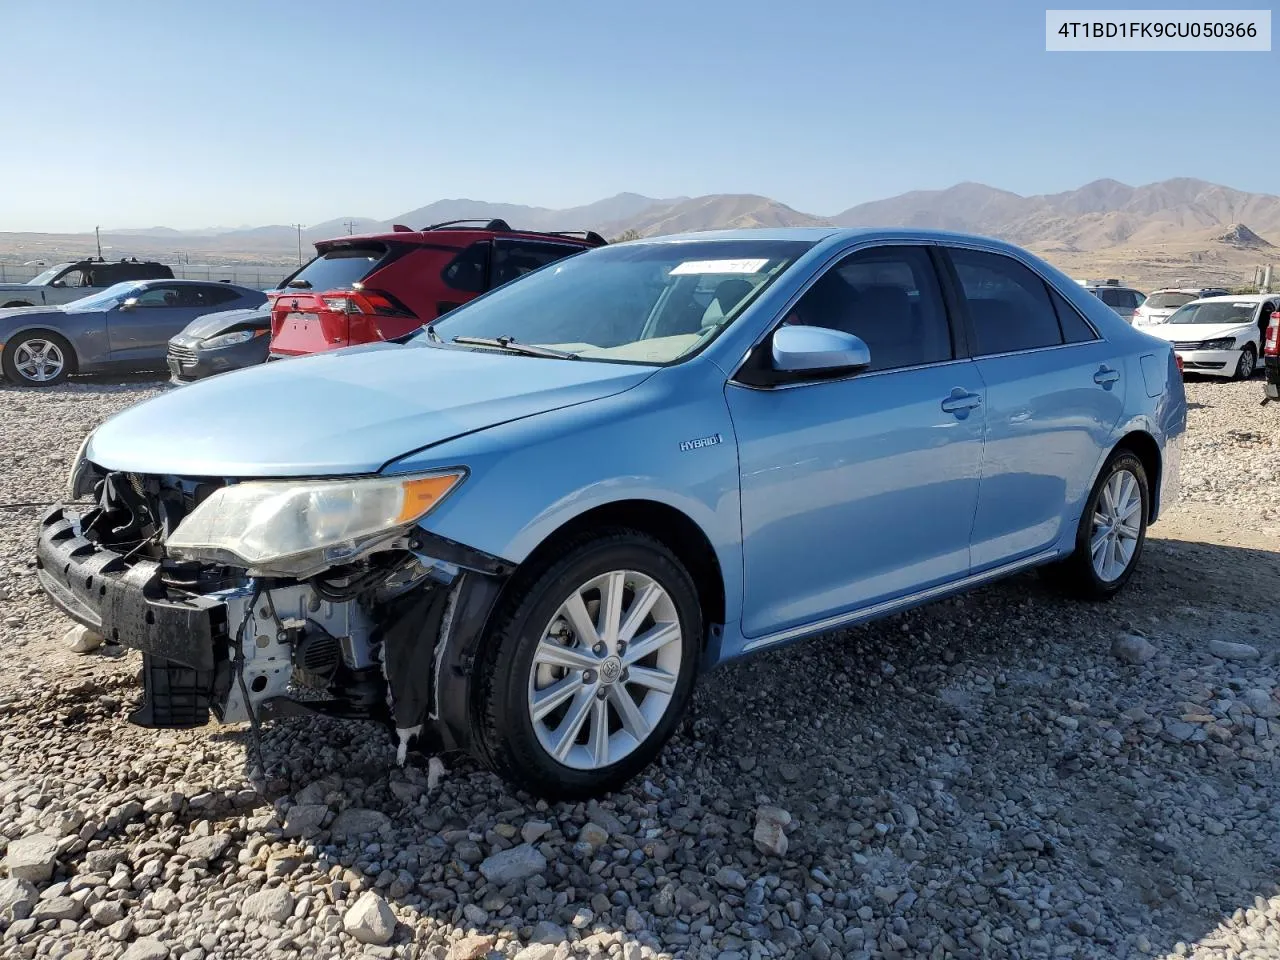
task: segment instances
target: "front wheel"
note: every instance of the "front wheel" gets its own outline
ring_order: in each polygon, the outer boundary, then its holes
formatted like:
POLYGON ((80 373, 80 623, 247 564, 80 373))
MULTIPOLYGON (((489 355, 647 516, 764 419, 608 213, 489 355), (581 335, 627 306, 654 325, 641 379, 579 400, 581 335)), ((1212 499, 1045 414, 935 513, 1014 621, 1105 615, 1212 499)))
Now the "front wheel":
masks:
POLYGON ((13 338, 5 345, 0 361, 0 365, 6 378, 17 384, 25 386, 49 386, 63 381, 72 371, 74 363, 74 352, 67 340, 60 335, 44 331, 29 331, 13 338))
POLYGON ((1104 467, 1084 507, 1077 533, 1075 550, 1067 559, 1046 569, 1046 574, 1069 593, 1083 599, 1105 600, 1117 593, 1131 577, 1143 550, 1149 514, 1150 495, 1147 475, 1139 458, 1127 449, 1113 454, 1104 467))
POLYGON ((1235 373, 1234 380, 1246 380, 1252 377, 1256 369, 1257 361, 1257 352, 1252 343, 1248 343, 1242 349, 1235 373))
POLYGON ((477 678, 476 704, 479 751, 489 767, 516 786, 550 799, 592 797, 620 787, 651 763, 674 730, 692 693, 701 651, 702 621, 695 585, 680 561, 662 543, 635 531, 613 530, 579 540, 558 554, 561 559, 520 578, 487 636, 477 678))

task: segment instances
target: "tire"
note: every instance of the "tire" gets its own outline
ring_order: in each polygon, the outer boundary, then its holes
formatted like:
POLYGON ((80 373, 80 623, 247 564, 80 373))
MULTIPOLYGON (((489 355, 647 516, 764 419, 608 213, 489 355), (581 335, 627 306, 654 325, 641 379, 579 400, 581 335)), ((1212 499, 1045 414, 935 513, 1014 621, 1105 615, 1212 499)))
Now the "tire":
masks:
POLYGON ((0 362, 0 366, 6 379, 17 385, 32 387, 47 387, 62 382, 73 371, 75 364, 75 354, 70 344, 64 337, 48 331, 34 330, 22 333, 6 343, 0 362))
POLYGON ((1237 381, 1250 379, 1256 371, 1257 365, 1257 351, 1252 343, 1248 343, 1241 349, 1241 355, 1232 379, 1237 381))
MULTIPOLYGON (((703 624, 696 588, 687 570, 666 546, 645 534, 623 529, 596 531, 559 548, 550 562, 516 577, 481 646, 473 700, 477 752, 483 763, 514 786, 547 799, 581 799, 603 794, 622 786, 652 762, 675 729, 689 702, 698 672, 703 624), (601 606, 612 587, 620 598, 622 652, 605 640, 593 651, 582 637, 596 628, 601 606), (628 618, 639 598, 654 598, 643 617, 628 630, 628 618), (650 638, 642 653, 637 640, 626 647, 628 631, 633 638, 650 638), (580 601, 577 619, 567 609, 576 598, 580 601), (635 679, 644 669, 645 683, 635 679)), ((600 640, 594 631, 586 639, 600 640)))
POLYGON ((1094 487, 1085 503, 1077 532, 1075 550, 1068 558, 1045 569, 1046 578, 1067 593, 1081 599, 1097 601, 1108 600, 1123 588, 1132 575, 1142 555, 1150 510, 1149 482, 1143 466, 1137 456, 1127 449, 1116 450, 1104 466, 1094 487), (1132 515, 1137 517, 1136 538, 1127 538, 1122 534, 1111 539, 1133 544, 1132 550, 1122 568, 1117 571, 1113 564, 1108 570, 1105 560, 1118 560, 1120 553, 1102 554, 1101 571, 1091 548, 1094 537, 1095 515, 1101 517, 1110 512, 1105 496, 1116 477, 1126 473, 1136 485, 1122 510, 1129 508, 1135 495, 1140 504, 1132 515))

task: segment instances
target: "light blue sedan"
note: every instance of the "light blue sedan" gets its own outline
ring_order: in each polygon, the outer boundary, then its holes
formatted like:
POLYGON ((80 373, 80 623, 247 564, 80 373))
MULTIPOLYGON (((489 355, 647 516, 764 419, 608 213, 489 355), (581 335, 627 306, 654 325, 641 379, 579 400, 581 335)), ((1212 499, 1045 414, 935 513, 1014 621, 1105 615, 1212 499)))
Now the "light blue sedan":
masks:
POLYGON ((674 730, 700 672, 742 655, 874 619, 1037 566, 1080 598, 1104 600, 1125 585, 1139 560, 1147 528, 1175 498, 1186 405, 1171 346, 1133 328, 1062 273, 1022 250, 990 239, 931 232, 822 229, 714 232, 607 246, 549 266, 446 315, 403 344, 384 343, 236 372, 152 399, 109 420, 88 438, 71 480, 72 496, 94 498, 93 510, 54 509, 43 521, 38 548, 41 581, 54 601, 75 618, 144 654, 146 699, 135 720, 159 727, 313 712, 384 718, 407 747, 466 749, 513 783, 544 796, 580 797, 614 789, 645 768, 674 730))

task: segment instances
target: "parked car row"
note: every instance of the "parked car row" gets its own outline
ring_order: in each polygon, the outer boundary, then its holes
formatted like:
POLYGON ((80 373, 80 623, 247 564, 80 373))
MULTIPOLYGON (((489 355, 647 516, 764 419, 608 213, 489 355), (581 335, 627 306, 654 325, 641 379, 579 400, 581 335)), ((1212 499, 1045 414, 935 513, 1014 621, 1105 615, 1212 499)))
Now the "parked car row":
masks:
MULTIPOLYGON (((443 315, 403 336, 221 375, 158 396, 110 418, 86 438, 72 469, 69 500, 42 518, 37 544, 38 579, 55 604, 76 620, 142 654, 144 701, 133 720, 157 728, 301 715, 374 718, 390 725, 400 748, 467 750, 519 787, 546 797, 584 797, 616 788, 652 762, 678 723, 700 675, 718 663, 891 614, 1034 567, 1073 595, 1101 601, 1123 588, 1141 558, 1147 529, 1176 498, 1187 407, 1172 345, 1131 325, 1034 254, 995 240, 937 232, 818 229, 714 232, 588 248, 514 282, 494 264, 517 258, 504 242, 560 245, 545 235, 514 238, 447 230, 328 246, 275 300, 275 322, 340 323, 354 308, 322 321, 320 293, 358 302, 363 317, 404 309, 443 315), (432 292, 411 300, 408 261, 421 253, 432 292), (262 422, 264 409, 288 418, 288 429, 262 422), (471 300, 444 312, 446 289, 471 300)), ((247 317, 206 331, 234 348, 262 341, 247 317)), ((299 347, 320 342, 310 328, 292 334, 299 347)))
POLYGON ((397 225, 390 234, 345 237, 316 243, 316 256, 266 294, 230 284, 173 280, 171 268, 154 262, 88 260, 54 266, 27 283, 0 285, 0 295, 9 309, 0 309, 0 359, 5 377, 22 386, 54 385, 72 373, 161 369, 167 364, 173 381, 180 384, 251 365, 401 337, 478 296, 555 261, 606 244, 597 233, 515 231, 502 219, 483 221, 450 221, 415 230, 397 225), (205 316, 215 311, 229 311, 227 316, 205 316))

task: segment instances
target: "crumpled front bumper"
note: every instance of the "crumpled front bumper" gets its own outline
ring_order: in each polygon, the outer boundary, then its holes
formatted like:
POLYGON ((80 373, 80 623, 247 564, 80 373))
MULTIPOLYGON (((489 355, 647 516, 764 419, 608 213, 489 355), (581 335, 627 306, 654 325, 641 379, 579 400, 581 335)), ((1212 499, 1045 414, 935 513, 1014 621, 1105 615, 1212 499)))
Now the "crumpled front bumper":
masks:
POLYGON ((217 645, 227 639, 226 604, 205 596, 179 602, 165 598, 159 579, 159 564, 148 560, 134 560, 127 566, 122 555, 97 545, 80 536, 65 507, 55 506, 41 521, 37 546, 37 566, 40 583, 53 602, 69 616, 103 635, 107 640, 200 670, 213 670, 217 645))

